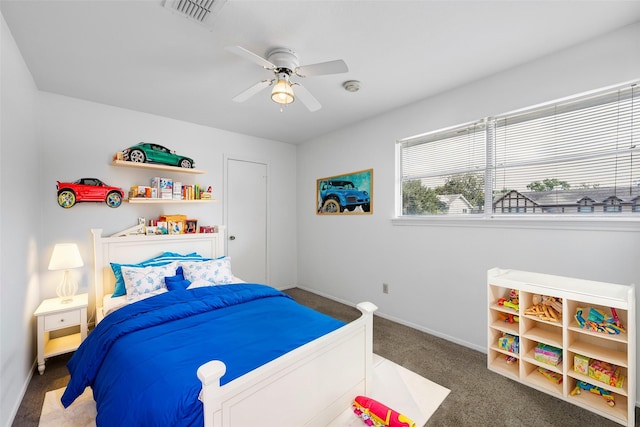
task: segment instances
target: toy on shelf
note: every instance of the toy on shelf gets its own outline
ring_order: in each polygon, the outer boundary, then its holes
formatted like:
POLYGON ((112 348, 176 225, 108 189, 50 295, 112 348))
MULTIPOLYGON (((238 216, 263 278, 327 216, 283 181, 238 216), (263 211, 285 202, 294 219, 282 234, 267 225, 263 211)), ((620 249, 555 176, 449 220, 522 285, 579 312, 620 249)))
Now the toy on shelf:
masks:
POLYGON ((502 298, 498 299, 497 303, 498 305, 508 307, 513 309, 516 311, 520 310, 519 309, 519 291, 514 289, 510 290, 509 298, 502 298))
POLYGON ((352 404, 354 413, 362 419, 366 425, 378 427, 415 427, 416 425, 412 420, 381 403, 373 399, 363 396, 357 396, 352 404))
POLYGON ((595 359, 590 359, 588 369, 588 376, 596 380, 610 385, 619 388, 623 387, 625 376, 623 373, 622 368, 613 364, 595 359))
POLYGON ((501 337, 498 340, 498 347, 506 351, 517 354, 519 353, 519 337, 517 336, 506 333, 503 333, 501 337))
POLYGON ((534 350, 534 359, 540 362, 552 365, 557 366, 561 363, 562 359, 562 349, 549 345, 543 343, 539 343, 534 350))
POLYGON ((509 313, 498 312, 498 317, 506 323, 511 323, 511 324, 520 322, 519 321, 519 316, 509 313))
POLYGON ((155 163, 184 168, 194 168, 195 164, 194 160, 185 156, 176 154, 176 152, 158 144, 141 142, 125 149, 115 155, 115 160, 122 160, 140 163, 155 163))
POLYGON ((562 299, 538 294, 534 294, 532 297, 532 303, 533 305, 525 310, 525 314, 538 317, 542 320, 545 320, 553 322, 559 322, 562 318, 562 299))
POLYGON ((620 321, 614 308, 611 309, 613 315, 608 317, 603 311, 595 308, 589 308, 588 311, 587 320, 583 316, 584 309, 579 307, 576 312, 575 318, 581 328, 601 333, 607 333, 612 335, 626 332, 620 321))
POLYGON ((591 360, 589 357, 578 354, 574 354, 574 371, 581 374, 586 375, 588 375, 589 371, 589 365, 591 360))
POLYGON ((609 391, 580 380, 578 380, 574 389, 570 393, 572 396, 581 394, 581 390, 585 390, 595 394, 603 397, 608 405, 612 407, 615 406, 614 395, 609 391))
POLYGON ((540 367, 538 367, 537 370, 540 373, 546 378, 556 384, 561 384, 563 380, 562 375, 556 372, 540 367))

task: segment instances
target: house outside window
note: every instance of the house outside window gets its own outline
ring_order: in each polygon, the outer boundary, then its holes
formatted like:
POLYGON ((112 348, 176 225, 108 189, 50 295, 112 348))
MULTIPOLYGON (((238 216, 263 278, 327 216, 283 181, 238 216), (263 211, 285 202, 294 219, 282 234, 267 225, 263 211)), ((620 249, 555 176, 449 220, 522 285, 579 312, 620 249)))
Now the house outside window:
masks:
POLYGON ((398 209, 398 216, 423 216, 494 217, 502 214, 533 215, 555 215, 619 213, 628 215, 640 212, 638 201, 640 194, 640 84, 633 82, 493 117, 401 140, 397 145, 399 183, 398 190, 402 205, 398 209))
POLYGON ((621 204, 622 200, 617 197, 613 196, 608 198, 604 201, 604 212, 613 213, 621 212, 622 210, 622 206, 621 204))
POLYGON ((593 213, 594 211, 594 200, 588 197, 583 197, 578 203, 578 212, 581 213, 593 213))

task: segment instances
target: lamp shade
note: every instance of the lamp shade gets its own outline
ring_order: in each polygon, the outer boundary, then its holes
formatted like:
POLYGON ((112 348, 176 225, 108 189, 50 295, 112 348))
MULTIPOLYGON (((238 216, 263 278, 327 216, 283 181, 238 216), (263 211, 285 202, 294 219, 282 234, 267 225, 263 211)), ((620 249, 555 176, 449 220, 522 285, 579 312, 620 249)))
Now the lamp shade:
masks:
POLYGON ((72 268, 78 268, 83 266, 83 262, 77 244, 73 243, 60 243, 55 245, 48 268, 48 270, 64 270, 72 268))
POLYGON ((289 81, 284 78, 278 78, 278 79, 272 91, 272 100, 277 103, 282 104, 288 104, 294 102, 294 94, 289 81))

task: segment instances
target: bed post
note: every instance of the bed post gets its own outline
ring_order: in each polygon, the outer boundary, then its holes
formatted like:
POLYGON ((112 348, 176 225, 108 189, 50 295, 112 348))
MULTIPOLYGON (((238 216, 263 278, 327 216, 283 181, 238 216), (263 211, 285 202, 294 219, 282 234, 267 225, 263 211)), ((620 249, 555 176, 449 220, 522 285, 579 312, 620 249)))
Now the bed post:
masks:
POLYGON ((197 371, 197 375, 202 384, 202 393, 200 399, 203 403, 204 427, 212 427, 220 424, 220 421, 214 423, 214 413, 218 413, 218 408, 212 408, 205 404, 205 402, 209 403, 214 402, 220 402, 214 397, 220 394, 219 390, 221 377, 226 373, 226 365, 221 361, 217 360, 213 360, 200 366, 197 371))
POLYGON ((365 394, 370 394, 372 383, 373 359, 373 314, 378 308, 376 305, 370 302, 362 302, 357 304, 357 308, 366 316, 365 329, 365 394))
POLYGON ((103 316, 102 309, 103 283, 103 270, 95 267, 98 265, 102 265, 103 247, 99 242, 102 236, 102 229, 92 229, 90 231, 92 236, 93 258, 93 263, 92 267, 93 271, 94 312, 96 313, 95 323, 96 325, 101 321, 103 316))

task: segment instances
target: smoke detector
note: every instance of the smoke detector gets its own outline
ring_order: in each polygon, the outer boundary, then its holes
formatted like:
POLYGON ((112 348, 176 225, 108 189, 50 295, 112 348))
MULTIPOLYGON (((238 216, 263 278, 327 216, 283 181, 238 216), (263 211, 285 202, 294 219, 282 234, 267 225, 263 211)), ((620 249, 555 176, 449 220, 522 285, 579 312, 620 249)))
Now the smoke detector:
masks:
POLYGON ((164 7, 176 13, 209 29, 212 29, 214 18, 218 15, 221 8, 226 4, 228 0, 165 0, 164 7))
POLYGON ((355 80, 348 80, 350 81, 345 81, 343 84, 344 89, 349 92, 356 92, 360 90, 361 83, 359 81, 355 80))

